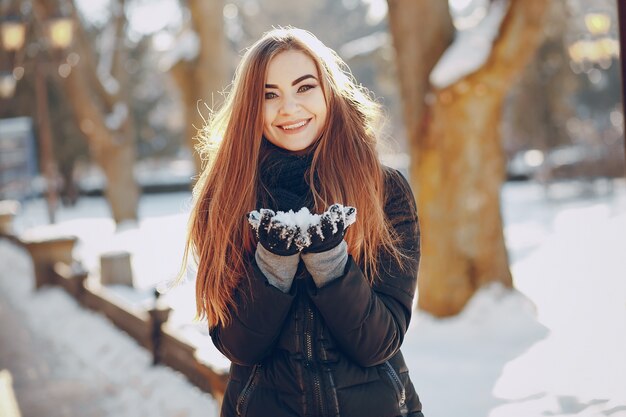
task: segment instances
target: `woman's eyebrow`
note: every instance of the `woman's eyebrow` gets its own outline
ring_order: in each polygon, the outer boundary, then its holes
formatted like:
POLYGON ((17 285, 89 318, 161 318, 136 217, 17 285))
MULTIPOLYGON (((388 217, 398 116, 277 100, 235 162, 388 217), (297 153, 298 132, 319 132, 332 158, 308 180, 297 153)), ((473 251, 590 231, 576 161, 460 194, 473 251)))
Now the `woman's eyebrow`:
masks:
MULTIPOLYGON (((307 74, 298 78, 292 82, 292 86, 294 86, 304 80, 310 78, 317 80, 317 79, 314 75, 308 74, 307 74)), ((265 88, 271 88, 278 89, 278 86, 274 84, 265 84, 265 88)))

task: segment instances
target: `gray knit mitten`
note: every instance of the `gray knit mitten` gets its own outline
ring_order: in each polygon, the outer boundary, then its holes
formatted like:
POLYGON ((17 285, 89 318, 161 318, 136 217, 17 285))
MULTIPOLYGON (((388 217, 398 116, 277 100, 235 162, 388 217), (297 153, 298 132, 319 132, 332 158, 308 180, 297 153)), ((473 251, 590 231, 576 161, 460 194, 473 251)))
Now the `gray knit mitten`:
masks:
POLYGON ((299 254, 302 247, 296 244, 296 240, 300 238, 300 227, 290 220, 289 216, 282 212, 275 212, 269 209, 262 209, 248 213, 248 221, 258 240, 255 258, 257 265, 270 284, 286 293, 290 290, 300 258, 299 254))
POLYGON ((300 258, 299 253, 288 256, 283 256, 277 255, 265 249, 262 245, 258 245, 255 254, 255 258, 257 265, 268 281, 271 285, 286 293, 290 290, 298 265, 300 258))
POLYGON ((347 243, 343 240, 338 245, 328 251, 317 253, 302 253, 301 257, 307 269, 311 275, 317 287, 320 288, 343 275, 348 259, 347 243))
POLYGON ((333 204, 324 213, 317 217, 318 221, 310 225, 306 230, 311 242, 304 248, 301 257, 318 288, 322 287, 333 280, 343 275, 348 259, 347 242, 343 239, 347 229, 356 221, 356 208, 339 204, 333 204))

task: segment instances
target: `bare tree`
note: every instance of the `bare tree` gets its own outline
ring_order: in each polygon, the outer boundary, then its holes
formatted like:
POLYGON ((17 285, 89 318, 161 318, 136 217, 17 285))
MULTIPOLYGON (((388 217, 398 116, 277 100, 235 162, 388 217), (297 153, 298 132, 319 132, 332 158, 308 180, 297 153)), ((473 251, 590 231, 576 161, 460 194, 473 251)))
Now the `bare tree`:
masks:
MULTIPOLYGON (((230 67, 224 32, 223 15, 223 0, 188 0, 188 6, 191 16, 191 22, 179 35, 179 43, 172 56, 165 58, 171 61, 165 64, 169 69, 181 92, 186 114, 185 140, 190 148, 194 149, 197 130, 203 126, 203 112, 206 116, 207 109, 205 105, 212 109, 219 105, 222 98, 220 94, 227 83, 227 72, 230 67)), ((194 157, 196 172, 200 172, 201 164, 198 153, 194 152, 194 157)))
MULTIPOLYGON (((135 159, 134 127, 129 106, 127 83, 128 73, 124 70, 123 65, 127 51, 124 45, 126 20, 124 12, 124 0, 114 2, 114 17, 109 27, 111 41, 101 58, 107 60, 106 72, 98 71, 98 66, 103 67, 90 43, 76 11, 74 3, 70 0, 76 32, 73 45, 74 50, 80 58, 62 84, 66 96, 71 104, 79 126, 88 139, 91 156, 102 169, 107 179, 105 195, 109 203, 114 220, 118 223, 129 220, 136 221, 139 196, 139 189, 134 178, 133 170, 135 159)), ((43 0, 35 0, 33 4, 34 19, 43 27, 43 22, 60 14, 56 3, 43 0)))
MULTIPOLYGON (((489 52, 478 64, 468 68, 461 68, 471 46, 464 44, 460 35, 442 55, 453 34, 453 28, 446 2, 435 0, 417 2, 410 0, 388 0, 390 26, 397 54, 399 76, 404 104, 411 160, 411 181, 415 189, 423 234, 422 251, 423 255, 419 279, 419 307, 440 317, 457 314, 480 286, 492 282, 498 282, 510 287, 512 282, 504 240, 499 198, 500 188, 504 178, 504 161, 499 130, 503 101, 510 86, 532 56, 543 32, 544 13, 548 4, 546 0, 491 1, 488 14, 479 25, 491 25, 493 36, 483 47, 489 52)), ((470 56, 481 51, 473 46, 470 56)))

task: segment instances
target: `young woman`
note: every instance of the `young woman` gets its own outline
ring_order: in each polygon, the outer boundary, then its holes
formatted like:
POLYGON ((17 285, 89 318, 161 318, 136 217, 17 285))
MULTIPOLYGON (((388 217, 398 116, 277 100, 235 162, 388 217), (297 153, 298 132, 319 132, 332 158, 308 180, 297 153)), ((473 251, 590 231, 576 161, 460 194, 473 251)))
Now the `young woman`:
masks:
POLYGON ((291 28, 269 31, 247 51, 236 72, 232 88, 222 108, 212 116, 204 131, 202 152, 208 163, 194 189, 194 201, 185 258, 191 253, 198 265, 196 290, 198 317, 206 318, 214 345, 233 362, 220 415, 272 417, 310 416, 373 417, 422 416, 420 401, 412 384, 400 348, 410 320, 420 254, 418 220, 412 191, 401 174, 380 164, 376 149, 376 120, 380 111, 366 90, 356 84, 344 62, 309 32, 291 28))

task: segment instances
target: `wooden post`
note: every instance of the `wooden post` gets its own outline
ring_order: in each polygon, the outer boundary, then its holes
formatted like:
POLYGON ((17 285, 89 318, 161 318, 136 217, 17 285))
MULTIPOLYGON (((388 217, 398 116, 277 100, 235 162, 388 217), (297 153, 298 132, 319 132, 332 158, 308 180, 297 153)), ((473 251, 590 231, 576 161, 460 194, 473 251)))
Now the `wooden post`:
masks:
POLYGON ((115 251, 102 254, 100 258, 101 280, 101 285, 114 285, 116 284, 132 286, 133 285, 132 276, 132 270, 130 253, 125 251, 115 251))
POLYGON ((165 304, 160 299, 160 293, 155 289, 154 293, 155 299, 153 307, 148 312, 150 316, 152 324, 152 333, 151 335, 153 359, 153 365, 156 365, 162 362, 161 342, 162 338, 162 324, 166 322, 172 310, 172 308, 165 304))
POLYGON ((33 262, 35 273, 35 290, 52 281, 51 276, 53 272, 53 267, 56 262, 63 262, 67 264, 72 264, 72 251, 77 240, 75 236, 59 236, 61 237, 23 240, 24 245, 30 254, 33 262))
POLYGON ((84 283, 88 276, 88 271, 83 267, 81 263, 76 261, 70 265, 64 262, 57 262, 52 266, 57 279, 57 283, 61 286, 80 302, 82 302, 84 291, 84 283))

